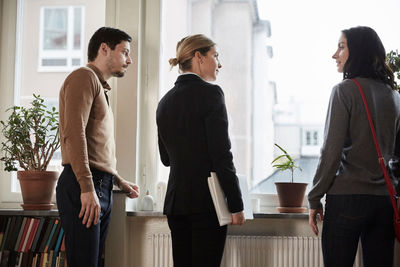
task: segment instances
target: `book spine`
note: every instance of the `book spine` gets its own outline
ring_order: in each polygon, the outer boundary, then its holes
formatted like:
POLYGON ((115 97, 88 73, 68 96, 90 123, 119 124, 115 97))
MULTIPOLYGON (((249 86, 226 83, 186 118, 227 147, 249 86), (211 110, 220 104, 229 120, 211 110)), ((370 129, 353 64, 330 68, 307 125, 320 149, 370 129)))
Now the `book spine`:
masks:
POLYGON ((36 267, 37 264, 38 254, 35 254, 33 258, 33 259, 31 267, 36 267))
POLYGON ((64 234, 64 232, 63 228, 60 228, 60 229, 57 240, 54 250, 54 253, 52 267, 55 267, 55 263, 57 260, 59 252, 59 248, 60 249, 64 234))
POLYGON ((16 217, 15 216, 11 218, 11 221, 10 226, 8 232, 7 239, 5 240, 5 244, 4 249, 6 250, 10 250, 10 246, 11 240, 14 234, 16 221, 16 217))
POLYGON ((22 265, 23 255, 22 251, 20 254, 19 252, 19 256, 18 265, 16 266, 21 267, 22 265))
POLYGON ((46 230, 40 244, 38 252, 44 252, 45 248, 45 246, 49 237, 51 231, 53 227, 55 219, 50 219, 47 225, 46 230))
POLYGON ((53 236, 59 222, 59 220, 55 220, 55 221, 50 234, 48 240, 47 240, 44 252, 48 252, 51 240, 52 240, 53 236))
POLYGON ((17 240, 16 241, 14 248, 14 251, 18 251, 19 244, 21 240, 22 236, 24 232, 25 227, 27 219, 27 217, 24 217, 21 225, 20 228, 17 240))
MULTIPOLYGON (((1 247, 4 236, 4 233, 6 228, 7 222, 7 217, 3 216, 1 216, 0 219, 0 249, 2 246, 1 247)), ((1 254, 0 257, 1 259, 1 254)))
POLYGON ((58 239, 60 230, 61 228, 61 224, 59 223, 58 222, 54 233, 49 245, 49 250, 54 250, 55 247, 58 239))
POLYGON ((42 231, 45 220, 44 218, 41 218, 37 229, 37 232, 33 241, 31 248, 31 249, 34 253, 36 251, 36 247, 39 239, 42 234, 42 231))
MULTIPOLYGON (((10 237, 9 243, 8 244, 8 248, 10 251, 14 251, 15 245, 18 238, 18 236, 20 232, 21 225, 23 221, 23 217, 19 216, 16 216, 15 224, 13 229, 12 234, 10 237)), ((13 255, 11 256, 15 256, 14 253, 12 253, 13 255)))
POLYGON ((27 230, 26 234, 21 250, 23 252, 25 252, 25 249, 27 245, 30 234, 33 226, 33 221, 34 223, 33 219, 31 219, 29 225, 28 229, 27 230))
POLYGON ((3 266, 8 266, 8 264, 10 257, 11 252, 10 248, 11 238, 13 235, 14 228, 16 221, 16 217, 11 217, 10 224, 7 231, 6 235, 7 235, 6 239, 4 241, 4 246, 2 251, 3 251, 0 265, 3 266))
POLYGON ((27 233, 31 220, 31 218, 28 218, 25 225, 23 234, 20 241, 18 248, 17 252, 18 251, 21 252, 22 250, 23 245, 26 238, 27 233))
POLYGON ((3 240, 1 246, 1 251, 4 251, 5 245, 8 235, 9 229, 10 229, 11 219, 13 218, 10 218, 12 217, 8 218, 6 228, 4 234, 3 240))
POLYGON ((35 237, 37 230, 40 220, 36 219, 34 219, 33 227, 30 235, 28 241, 27 248, 26 246, 25 252, 28 252, 30 249, 32 245, 34 237, 35 237))

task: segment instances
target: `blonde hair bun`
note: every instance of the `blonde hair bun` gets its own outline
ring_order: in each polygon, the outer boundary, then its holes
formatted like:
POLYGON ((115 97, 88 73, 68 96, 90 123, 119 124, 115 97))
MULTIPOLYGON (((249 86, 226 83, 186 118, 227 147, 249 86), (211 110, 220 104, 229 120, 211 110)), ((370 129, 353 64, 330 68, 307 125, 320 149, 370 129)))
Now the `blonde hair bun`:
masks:
POLYGON ((170 58, 169 61, 170 66, 173 67, 179 64, 179 62, 177 58, 170 58))

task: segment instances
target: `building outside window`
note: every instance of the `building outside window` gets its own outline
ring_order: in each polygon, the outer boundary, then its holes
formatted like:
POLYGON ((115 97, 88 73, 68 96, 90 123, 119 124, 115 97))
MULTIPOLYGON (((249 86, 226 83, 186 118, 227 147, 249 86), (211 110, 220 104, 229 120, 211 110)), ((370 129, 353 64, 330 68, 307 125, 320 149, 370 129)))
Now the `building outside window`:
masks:
POLYGON ((39 51, 39 57, 38 61, 39 65, 39 71, 46 71, 50 72, 59 71, 70 71, 74 68, 81 66, 84 61, 83 37, 84 33, 84 6, 47 6, 41 7, 40 14, 40 28, 39 51))

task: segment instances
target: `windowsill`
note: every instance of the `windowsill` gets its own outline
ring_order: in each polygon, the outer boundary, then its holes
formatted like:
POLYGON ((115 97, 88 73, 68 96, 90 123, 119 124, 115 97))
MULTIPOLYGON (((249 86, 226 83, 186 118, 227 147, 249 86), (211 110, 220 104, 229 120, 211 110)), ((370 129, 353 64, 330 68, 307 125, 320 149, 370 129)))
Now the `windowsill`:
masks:
MULTIPOLYGON (((58 211, 57 209, 38 211, 24 211, 20 206, 21 202, 6 203, 2 202, 4 203, 0 203, 0 215, 13 215, 36 216, 58 216, 58 211)), ((279 213, 276 209, 276 207, 268 206, 261 206, 261 212, 254 213, 254 219, 272 219, 276 218, 281 219, 281 218, 288 219, 308 219, 308 213, 279 213)), ((167 217, 160 211, 138 211, 126 210, 126 216, 129 217, 167 217)), ((112 193, 121 195, 126 193, 118 189, 114 189, 112 193)))
MULTIPOLYGON (((58 210, 54 209, 50 210, 46 210, 26 211, 22 209, 8 208, 0 208, 0 216, 3 215, 9 216, 7 215, 17 216, 21 215, 26 216, 55 216, 55 217, 59 216, 58 210)), ((254 219, 272 218, 276 218, 299 219, 308 219, 308 213, 280 213, 271 211, 273 212, 264 212, 254 213, 254 219)), ((166 217, 162 212, 158 211, 127 211, 126 214, 129 217, 166 217)))
MULTIPOLYGON (((21 208, 22 200, 20 201, 7 201, 1 202, 0 200, 0 211, 7 210, 16 210, 14 211, 21 210, 22 212, 22 206, 21 208)), ((58 210, 57 209, 55 197, 55 193, 52 198, 52 204, 56 204, 53 206, 54 210, 58 210)), ((124 192, 118 189, 114 189, 113 192, 115 194, 124 194, 124 192)), ((16 193, 14 194, 19 194, 20 196, 20 193, 16 193)))
POLYGON ((50 210, 32 210, 26 211, 22 209, 16 209, 12 208, 14 209, 0 209, 0 215, 11 216, 43 216, 58 217, 59 215, 58 210, 54 209, 50 210))
MULTIPOLYGON (((266 212, 253 213, 255 219, 261 219, 268 218, 266 219, 277 218, 298 219, 308 219, 308 213, 280 213, 276 211, 264 211, 266 212)), ((162 212, 158 211, 127 211, 127 216, 130 217, 166 217, 162 212)))

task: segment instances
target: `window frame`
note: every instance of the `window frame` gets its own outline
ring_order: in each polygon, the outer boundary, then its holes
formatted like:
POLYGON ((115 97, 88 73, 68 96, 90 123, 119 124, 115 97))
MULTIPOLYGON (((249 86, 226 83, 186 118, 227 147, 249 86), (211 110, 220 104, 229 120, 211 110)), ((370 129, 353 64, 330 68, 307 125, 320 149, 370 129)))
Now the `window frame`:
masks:
MULTIPOLYGON (((13 105, 15 105, 16 95, 15 87, 19 84, 19 79, 18 72, 16 68, 17 63, 21 56, 18 52, 20 47, 20 43, 21 37, 18 33, 21 26, 21 21, 17 19, 21 16, 23 0, 19 0, 17 1, 3 1, 1 13, 2 21, 0 25, 1 30, 0 49, 0 63, 1 69, 6 71, 0 72, 0 89, 1 94, 0 103, 1 109, 4 110, 13 105), (12 90, 3 90, 6 89, 12 88, 12 90)), ((9 206, 9 203, 21 202, 22 198, 21 194, 13 191, 12 178, 17 174, 14 172, 7 172, 3 170, 3 163, 1 163, 0 176, 0 199, 2 206, 9 206)), ((0 112, 0 120, 7 120, 7 112, 0 112)), ((3 134, 0 134, 0 141, 4 140, 3 134)), ((13 204, 10 205, 14 208, 13 204)))

